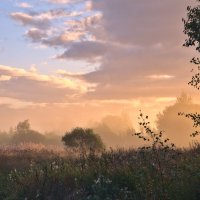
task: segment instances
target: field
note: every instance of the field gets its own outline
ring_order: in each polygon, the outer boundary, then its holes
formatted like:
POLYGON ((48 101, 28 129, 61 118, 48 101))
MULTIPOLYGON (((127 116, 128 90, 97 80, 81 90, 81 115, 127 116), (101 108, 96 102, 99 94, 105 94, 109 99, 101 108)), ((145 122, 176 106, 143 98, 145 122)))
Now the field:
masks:
POLYGON ((166 149, 162 148, 140 149, 114 149, 109 149, 100 153, 88 152, 83 153, 83 151, 78 152, 70 151, 60 147, 25 144, 16 146, 2 146, 0 149, 1 160, 0 165, 0 199, 5 200, 37 199, 60 200, 145 200, 166 200, 194 200, 200 199, 200 147, 197 143, 188 149, 166 149))
POLYGON ((199 95, 200 83, 200 0, 173 0, 169 1, 153 0, 31 0, 0 0, 0 117, 0 200, 200 200, 200 100, 199 95))

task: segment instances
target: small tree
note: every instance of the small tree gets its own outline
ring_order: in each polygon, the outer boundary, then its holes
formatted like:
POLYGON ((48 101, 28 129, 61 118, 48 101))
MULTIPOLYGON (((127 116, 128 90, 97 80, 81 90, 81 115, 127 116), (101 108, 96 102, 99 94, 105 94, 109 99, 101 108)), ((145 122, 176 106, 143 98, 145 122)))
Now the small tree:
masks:
POLYGON ((92 129, 85 129, 77 127, 78 128, 75 128, 71 131, 70 132, 66 132, 64 136, 62 138, 63 143, 64 141, 65 146, 72 148, 75 148, 81 150, 89 150, 91 149, 95 151, 103 150, 104 146, 103 142, 102 141, 100 136, 94 133, 92 129))
POLYGON ((14 131, 14 133, 12 137, 11 142, 15 144, 26 143, 44 143, 45 139, 45 136, 40 133, 36 131, 31 129, 30 124, 28 120, 26 120, 22 122, 19 122, 14 131))

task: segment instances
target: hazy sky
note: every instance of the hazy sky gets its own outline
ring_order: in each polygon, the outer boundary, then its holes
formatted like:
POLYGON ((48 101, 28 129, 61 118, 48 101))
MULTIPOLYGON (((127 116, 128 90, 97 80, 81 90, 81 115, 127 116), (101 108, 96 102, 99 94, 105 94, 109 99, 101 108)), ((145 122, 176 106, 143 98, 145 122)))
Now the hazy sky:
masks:
POLYGON ((192 67, 188 61, 195 55, 192 49, 181 47, 186 37, 184 36, 182 18, 186 16, 186 7, 195 1, 181 0, 50 0, 0 0, 0 103, 1 127, 5 127, 27 118, 31 120, 35 126, 45 129, 74 126, 95 120, 107 114, 118 114, 125 111, 134 116, 141 108, 154 118, 156 113, 167 105, 174 103, 178 95, 183 91, 193 96, 197 92, 186 84, 191 78, 190 71, 192 67))

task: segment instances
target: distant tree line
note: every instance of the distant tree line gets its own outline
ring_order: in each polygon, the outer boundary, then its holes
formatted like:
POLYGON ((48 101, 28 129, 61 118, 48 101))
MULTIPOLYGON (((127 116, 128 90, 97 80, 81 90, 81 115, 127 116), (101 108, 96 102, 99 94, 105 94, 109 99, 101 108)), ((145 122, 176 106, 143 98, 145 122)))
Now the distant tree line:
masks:
MULTIPOLYGON (((69 148, 72 148, 101 149, 105 147, 123 147, 127 148, 132 147, 138 147, 144 144, 137 138, 133 136, 136 131, 133 126, 132 122, 130 118, 127 114, 123 114, 118 116, 110 115, 104 117, 98 122, 92 124, 90 129, 78 127, 71 130, 68 130, 63 134, 58 135, 52 132, 44 133, 37 131, 32 129, 29 121, 27 120, 18 123, 16 127, 12 128, 8 131, 0 131, 0 145, 4 145, 26 143, 32 143, 48 145, 64 145, 69 148)), ((196 130, 199 130, 193 127, 193 122, 183 117, 178 116, 178 112, 193 113, 197 112, 200 113, 200 104, 196 104, 192 101, 191 97, 184 93, 182 93, 177 99, 175 103, 171 105, 166 107, 163 111, 158 114, 155 124, 155 130, 164 130, 165 135, 174 143, 178 146, 188 146, 192 141, 190 134, 196 130)))
POLYGON ((0 145, 18 144, 25 143, 46 144, 55 145, 61 145, 61 137, 52 132, 47 133, 43 134, 38 131, 32 129, 28 120, 24 120, 26 121, 19 122, 16 127, 12 128, 11 127, 9 131, 0 131, 0 145))

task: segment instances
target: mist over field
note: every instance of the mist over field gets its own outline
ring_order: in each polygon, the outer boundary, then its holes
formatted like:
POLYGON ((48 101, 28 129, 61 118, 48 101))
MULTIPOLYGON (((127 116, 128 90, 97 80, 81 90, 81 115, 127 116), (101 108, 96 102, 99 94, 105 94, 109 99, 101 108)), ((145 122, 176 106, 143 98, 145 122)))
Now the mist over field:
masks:
MULTIPOLYGON (((32 129, 37 131, 45 137, 48 138, 46 142, 38 140, 33 143, 44 143, 47 145, 49 144, 62 145, 61 139, 65 132, 70 130, 76 127, 92 128, 96 134, 100 135, 107 148, 111 147, 115 148, 120 147, 128 148, 133 147, 135 148, 141 146, 143 143, 135 137, 134 133, 142 131, 139 124, 138 116, 129 114, 129 112, 124 112, 114 115, 115 114, 110 114, 103 116, 97 116, 93 109, 93 113, 87 117, 84 118, 84 114, 81 114, 73 116, 65 115, 56 117, 59 111, 60 110, 54 110, 55 114, 51 117, 49 119, 45 118, 47 112, 41 109, 40 111, 35 112, 36 117, 32 112, 32 120, 29 120, 29 123, 32 129), (44 114, 44 117, 43 121, 38 122, 38 117, 42 118, 42 114, 44 114), (89 118, 94 115, 96 116, 94 118, 89 118), (37 126, 40 122, 41 126, 37 126), (37 125, 34 126, 34 121, 37 125), (50 121, 55 119, 55 121, 50 121)), ((197 128, 193 127, 193 122, 189 120, 183 116, 179 116, 178 113, 183 112, 187 113, 200 112, 200 105, 193 102, 192 98, 188 95, 186 93, 182 93, 179 97, 177 97, 176 101, 169 106, 166 106, 163 111, 159 112, 155 117, 154 122, 151 118, 151 115, 149 115, 151 126, 155 131, 163 131, 165 136, 167 137, 179 147, 188 147, 197 140, 199 140, 190 136, 197 128)), ((13 132, 16 128, 18 123, 25 121, 23 114, 19 117, 24 120, 19 121, 15 121, 18 122, 12 126, 7 125, 7 128, 4 123, 5 129, 1 129, 0 136, 1 140, 1 144, 9 144, 9 137, 12 137, 13 132)), ((15 118, 9 119, 14 121, 19 118, 16 114, 15 118)), ((53 109, 52 107, 50 111, 52 113, 53 109)), ((29 142, 33 142, 32 141, 31 137, 29 142)), ((21 142, 23 143, 23 137, 21 142)))

